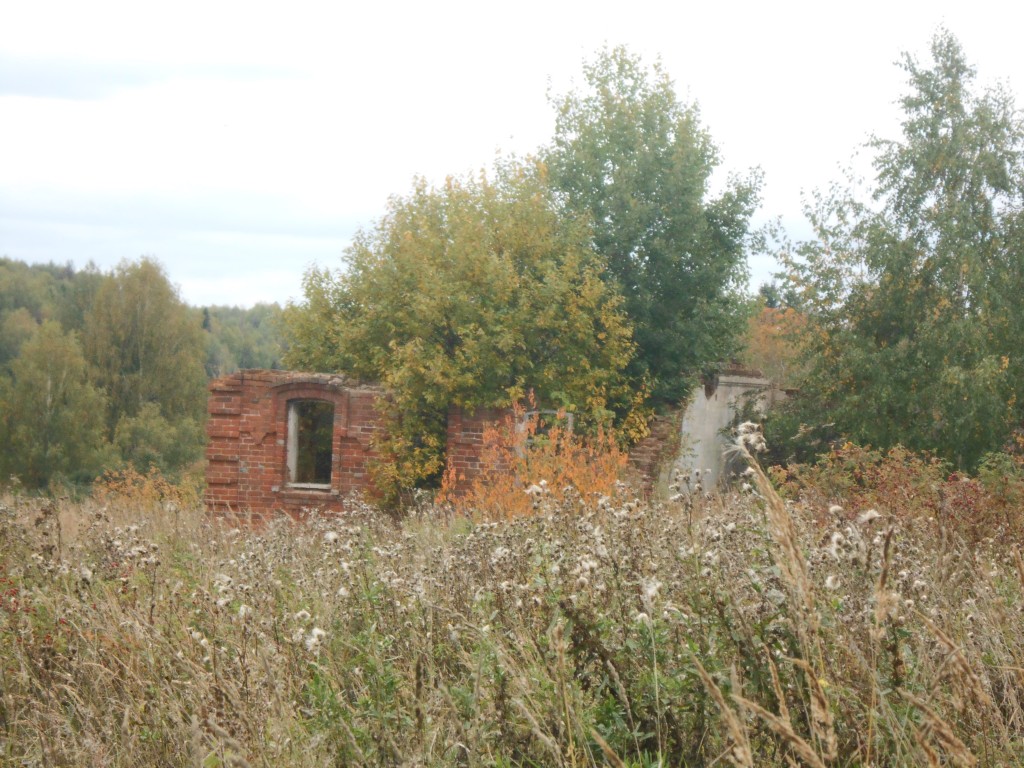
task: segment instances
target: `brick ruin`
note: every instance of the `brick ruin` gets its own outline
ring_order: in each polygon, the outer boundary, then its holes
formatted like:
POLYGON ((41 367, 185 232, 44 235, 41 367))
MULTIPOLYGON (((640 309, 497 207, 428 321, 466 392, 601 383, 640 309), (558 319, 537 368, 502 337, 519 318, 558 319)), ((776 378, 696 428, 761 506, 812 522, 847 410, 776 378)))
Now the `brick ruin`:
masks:
MULTIPOLYGON (((381 387, 356 383, 340 375, 266 370, 243 370, 214 380, 209 386, 207 436, 206 508, 221 514, 236 514, 258 521, 283 512, 300 519, 309 508, 335 512, 344 511, 346 499, 355 494, 374 495, 369 466, 376 457, 371 438, 383 427, 376 405, 385 394, 381 387)), ((510 411, 482 409, 471 414, 455 408, 448 415, 447 454, 461 482, 470 481, 483 470, 482 449, 485 428, 510 416, 510 411)))
MULTIPOLYGON (((270 370, 242 370, 209 383, 205 504, 210 511, 260 522, 283 512, 299 520, 310 509, 342 513, 353 494, 372 498, 375 494, 369 466, 377 458, 372 439, 384 426, 376 405, 386 394, 379 386, 358 383, 339 375, 270 370)), ((453 407, 448 414, 446 454, 460 484, 469 483, 486 469, 483 456, 485 429, 512 418, 508 409, 480 409, 472 413, 453 407)), ((632 478, 636 489, 646 496, 652 492, 659 475, 678 448, 678 415, 653 420, 651 434, 631 450, 632 478)))

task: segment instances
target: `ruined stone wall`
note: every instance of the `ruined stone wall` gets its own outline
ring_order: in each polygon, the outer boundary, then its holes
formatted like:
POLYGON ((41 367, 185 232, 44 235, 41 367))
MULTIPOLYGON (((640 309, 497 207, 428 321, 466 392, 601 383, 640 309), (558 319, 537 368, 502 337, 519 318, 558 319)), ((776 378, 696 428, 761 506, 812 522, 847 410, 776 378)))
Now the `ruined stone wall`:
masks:
POLYGON ((785 397, 782 391, 775 389, 771 381, 762 377, 759 372, 734 368, 727 369, 706 385, 695 389, 688 404, 682 424, 683 450, 675 465, 681 475, 691 475, 700 468, 703 487, 710 491, 722 480, 729 480, 723 453, 733 438, 723 435, 740 409, 748 402, 763 412, 767 405, 785 397))
POLYGON ((488 428, 506 424, 513 417, 510 409, 478 409, 472 412, 453 406, 448 415, 446 454, 449 468, 453 470, 457 481, 455 492, 460 487, 467 487, 486 469, 484 453, 484 435, 488 428))
POLYGON ((654 496, 660 484, 667 487, 669 483, 669 474, 680 448, 682 412, 678 407, 663 414, 654 415, 648 423, 649 434, 629 449, 629 474, 628 478, 636 491, 647 498, 654 496))
MULTIPOLYGON (((245 370, 218 379, 209 384, 206 506, 212 511, 258 522, 283 512, 300 519, 308 508, 336 512, 344 511, 346 498, 359 493, 373 500, 374 490, 370 474, 370 463, 377 458, 371 439, 384 426, 376 405, 384 393, 380 387, 357 384, 337 375, 263 370, 245 370), (334 407, 329 488, 308 488, 289 482, 288 461, 289 403, 299 400, 329 401, 334 407)), ((483 439, 486 428, 507 418, 508 411, 481 409, 473 413, 454 408, 448 416, 447 452, 461 484, 471 482, 483 469, 483 439)))
MULTIPOLYGON (((369 465, 377 458, 372 439, 384 426, 377 404, 385 394, 381 387, 359 384, 339 375, 265 370, 242 370, 209 383, 206 505, 212 512, 258 523, 283 512, 299 520, 311 509, 333 512, 344 512, 346 500, 358 493, 372 500, 375 494, 369 465), (331 403, 334 408, 330 439, 331 464, 329 483, 317 485, 290 482, 288 465, 289 402, 312 400, 331 403)), ((448 416, 446 454, 456 481, 453 492, 466 487, 487 469, 484 442, 487 428, 507 424, 512 417, 511 409, 451 409, 448 416)), ((650 436, 631 450, 632 475, 639 491, 650 495, 668 456, 679 448, 678 414, 654 420, 650 436)))
POLYGON ((209 385, 206 504, 211 511, 262 518, 283 511, 300 518, 306 508, 342 511, 346 495, 373 492, 368 465, 376 457, 370 440, 381 427, 376 403, 381 394, 380 388, 358 385, 334 375, 260 370, 245 370, 217 379, 209 385), (329 488, 299 488, 288 482, 287 458, 288 403, 305 399, 325 401, 334 405, 334 422, 331 440, 332 462, 329 488))

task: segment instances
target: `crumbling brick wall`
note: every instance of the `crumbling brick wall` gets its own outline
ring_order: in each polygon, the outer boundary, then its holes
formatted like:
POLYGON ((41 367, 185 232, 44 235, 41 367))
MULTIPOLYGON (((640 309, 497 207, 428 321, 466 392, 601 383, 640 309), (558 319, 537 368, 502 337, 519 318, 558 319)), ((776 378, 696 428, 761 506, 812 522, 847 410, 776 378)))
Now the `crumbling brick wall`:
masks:
POLYGON ((635 489, 645 497, 655 496, 660 481, 668 486, 668 475, 672 465, 679 453, 682 436, 681 431, 682 411, 677 408, 666 413, 653 416, 648 423, 649 433, 629 449, 629 469, 628 478, 635 489))
POLYGON ((507 426, 513 417, 511 409, 478 409, 472 412, 454 406, 449 412, 447 428, 446 455, 449 469, 453 470, 456 483, 454 490, 458 493, 458 487, 467 487, 486 469, 484 451, 484 435, 488 428, 498 425, 507 426))
MULTIPOLYGON (((385 394, 381 387, 356 383, 340 375, 266 370, 242 370, 209 383, 206 505, 212 511, 258 522, 283 512, 300 519, 308 509, 336 512, 344 511, 346 500, 354 494, 374 497, 370 466, 377 458, 372 439, 384 426, 377 404, 385 394), (304 401, 329 402, 333 407, 333 422, 330 426, 330 481, 319 483, 294 482, 289 464, 289 411, 291 404, 304 401)), ((488 427, 508 423, 513 411, 506 409, 479 409, 473 412, 453 407, 448 416, 446 454, 456 480, 454 491, 467 486, 486 469, 484 436, 488 427)), ((637 445, 631 453, 640 488, 649 493, 668 449, 678 444, 678 419, 665 419, 654 423, 651 437, 637 445)))
POLYGON ((250 514, 258 519, 281 510, 299 518, 307 508, 342 511, 346 495, 372 490, 368 464, 376 457, 371 441, 381 422, 375 405, 382 393, 378 387, 357 384, 335 375, 261 370, 245 370, 214 380, 209 386, 206 503, 212 511, 250 514), (288 471, 288 441, 289 403, 304 400, 326 401, 334 406, 331 444, 332 462, 329 487, 312 488, 289 482, 288 471))
MULTIPOLYGON (((213 512, 243 516, 258 521, 283 512, 300 519, 306 509, 343 512, 346 499, 353 494, 374 495, 369 465, 376 459, 372 438, 384 426, 376 403, 385 395, 381 387, 359 384, 338 375, 264 370, 244 370, 217 379, 209 384, 206 506, 213 512), (289 467, 289 407, 299 401, 327 402, 334 406, 330 441, 331 468, 329 482, 316 484, 292 482, 289 467)), ((503 420, 509 412, 483 409, 473 413, 454 408, 448 418, 447 451, 461 482, 469 482, 482 471, 483 436, 487 426, 503 420)))

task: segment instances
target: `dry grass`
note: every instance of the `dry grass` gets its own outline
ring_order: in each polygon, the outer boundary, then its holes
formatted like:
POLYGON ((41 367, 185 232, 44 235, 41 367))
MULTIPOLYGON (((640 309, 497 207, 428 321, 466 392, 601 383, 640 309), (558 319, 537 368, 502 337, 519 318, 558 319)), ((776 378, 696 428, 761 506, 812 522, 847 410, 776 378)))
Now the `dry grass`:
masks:
POLYGON ((818 502, 784 502, 758 473, 755 492, 648 506, 626 491, 599 499, 538 497, 536 513, 507 522, 479 524, 426 511, 398 525, 364 507, 343 518, 312 517, 304 526, 283 521, 260 532, 225 529, 193 509, 115 502, 72 505, 5 499, 0 516, 0 764, 53 766, 588 765, 722 765, 790 766, 1019 765, 1024 761, 1024 566, 1012 546, 987 538, 969 545, 941 519, 823 509, 818 502))

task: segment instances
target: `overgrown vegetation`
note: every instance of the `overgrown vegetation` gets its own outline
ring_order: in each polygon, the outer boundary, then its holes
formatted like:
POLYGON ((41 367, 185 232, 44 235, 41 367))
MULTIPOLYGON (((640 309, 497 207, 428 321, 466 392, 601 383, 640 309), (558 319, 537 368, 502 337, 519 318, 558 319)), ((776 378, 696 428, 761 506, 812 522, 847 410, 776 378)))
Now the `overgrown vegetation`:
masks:
POLYGON ((977 89, 974 72, 954 36, 942 30, 932 41, 930 62, 922 63, 907 55, 902 63, 910 87, 901 102, 905 115, 899 140, 871 140, 876 176, 867 190, 836 188, 817 194, 807 212, 816 236, 784 252, 788 295, 794 295, 808 327, 799 340, 805 349, 808 373, 800 380, 801 396, 792 402, 787 438, 829 421, 840 436, 884 448, 902 445, 916 451, 932 451, 963 469, 974 470, 987 452, 1002 450, 1024 417, 1024 399, 1019 397, 1024 361, 1019 351, 1024 322, 1024 267, 1021 211, 1024 207, 1024 124, 1006 88, 977 89))
POLYGON ((221 375, 239 367, 276 367, 281 353, 278 330, 274 324, 281 308, 266 304, 249 309, 215 307, 199 310, 185 306, 160 264, 148 259, 123 263, 106 274, 91 265, 77 272, 71 265, 30 265, 4 258, 0 260, 0 446, 0 486, 15 482, 22 488, 50 491, 87 487, 101 472, 134 467, 145 473, 154 468, 174 480, 193 470, 204 442, 206 375, 221 375))
MULTIPOLYGON (((277 521, 262 530, 238 530, 166 497, 166 490, 144 482, 112 483, 103 500, 74 505, 6 498, 0 512, 0 760, 12 764, 145 766, 152 765, 736 765, 740 766, 1009 765, 1024 761, 1024 623, 1024 564, 1010 535, 977 530, 955 505, 918 503, 918 490, 933 484, 933 465, 903 456, 876 457, 849 450, 830 464, 787 481, 785 502, 756 468, 748 472, 749 491, 709 497, 680 493, 664 506, 638 502, 623 485, 601 498, 566 491, 531 491, 529 514, 506 521, 473 521, 428 504, 400 523, 356 503, 345 517, 277 521)), ((979 482, 978 513, 994 510, 1019 535, 1024 473, 1018 460, 1007 458, 979 482)))
POLYGON ((745 320, 745 257, 755 242, 748 222, 758 201, 760 178, 732 179, 716 198, 708 183, 720 159, 695 105, 681 104, 660 65, 649 68, 623 48, 601 51, 584 68, 585 86, 552 100, 557 113, 553 141, 534 158, 499 160, 492 170, 432 187, 418 179, 410 195, 392 198, 386 216, 354 239, 339 271, 313 267, 304 278, 305 301, 285 309, 289 366, 341 372, 382 383, 390 393, 387 431, 377 446, 388 462, 377 483, 385 498, 398 499, 415 488, 436 488, 444 468, 444 419, 450 407, 506 407, 532 391, 544 407, 577 411, 593 426, 613 427, 635 439, 645 434, 645 407, 683 399, 700 373, 736 351, 745 320))
POLYGON ((941 29, 933 39, 928 63, 908 55, 900 62, 908 81, 901 137, 870 139, 875 175, 865 189, 853 182, 815 193, 806 209, 814 237, 782 248, 784 274, 753 303, 741 295, 745 256, 761 245, 763 231, 749 226, 762 184, 757 172, 710 185, 721 160, 695 103, 682 103, 661 65, 647 66, 624 48, 604 49, 584 65, 582 86, 551 98, 555 113, 552 141, 531 159, 500 159, 493 169, 431 187, 422 180, 350 244, 342 271, 314 268, 305 277, 305 301, 284 311, 287 340, 276 338, 277 306, 188 308, 158 263, 148 259, 123 263, 111 271, 0 261, 0 481, 46 492, 82 485, 105 469, 154 468, 175 479, 195 467, 203 442, 204 379, 244 367, 291 366, 344 373, 381 383, 389 393, 377 478, 382 497, 396 503, 422 488, 437 489, 445 467, 444 422, 449 407, 506 406, 533 390, 545 408, 565 408, 631 439, 643 436, 647 410, 688 394, 696 378, 740 351, 746 325, 745 361, 799 394, 767 426, 780 462, 806 461, 845 442, 933 453, 962 471, 975 472, 988 454, 1010 448, 1024 420, 1022 336, 1024 283, 1024 124, 1006 87, 982 88, 953 34, 941 29))
MULTIPOLYGON (((767 423, 789 437, 768 475, 752 462, 737 489, 715 494, 696 478, 677 478, 665 502, 639 501, 618 476, 626 461, 606 422, 639 435, 646 383, 666 397, 682 368, 694 369, 735 346, 734 283, 758 184, 754 178, 707 203, 706 183, 717 157, 693 109, 680 106, 658 69, 651 79, 624 50, 607 53, 586 71, 591 93, 561 100, 558 136, 545 164, 506 164, 491 178, 452 180, 439 190, 420 185, 352 246, 346 275, 311 271, 305 305, 288 309, 293 364, 348 371, 383 382, 393 394, 388 457, 396 492, 441 475, 440 416, 451 405, 504 405, 529 391, 565 410, 486 437, 492 467, 458 495, 447 482, 438 503, 421 494, 405 517, 384 515, 354 499, 344 516, 277 520, 258 530, 203 515, 195 475, 170 483, 201 446, 203 359, 211 376, 238 364, 275 364, 277 352, 260 345, 276 311, 189 310, 154 262, 126 263, 110 274, 0 261, 0 471, 18 476, 0 502, 0 763, 16 765, 376 765, 999 766, 1024 764, 1024 467, 1020 401, 1022 131, 1004 92, 970 93, 972 73, 951 35, 933 42, 934 68, 904 61, 911 83, 903 141, 879 142, 874 207, 842 192, 821 197, 812 217, 818 238, 791 251, 787 286, 768 290, 750 333, 764 366, 802 389, 788 415, 767 423), (81 504, 19 493, 88 478, 109 469, 81 504), (570 411, 593 428, 568 430, 570 411), (700 285, 707 300, 681 309, 700 285)), ((733 459, 750 461, 742 441, 733 459)))
POLYGON ((277 303, 258 303, 251 307, 218 306, 204 307, 201 311, 203 329, 208 332, 206 371, 208 376, 212 378, 232 373, 240 369, 281 369, 284 352, 280 321, 282 310, 277 303))
POLYGON ((745 317, 743 292, 747 276, 747 255, 758 246, 750 219, 760 200, 760 173, 734 176, 715 194, 709 181, 722 160, 696 103, 681 103, 671 79, 657 61, 651 68, 623 47, 602 50, 583 66, 584 87, 551 98, 556 111, 555 136, 541 155, 567 211, 587 216, 592 225, 592 246, 607 263, 614 285, 624 298, 624 308, 634 330, 637 352, 629 367, 634 381, 648 380, 656 402, 684 400, 698 374, 710 366, 727 360, 737 351, 745 317))
POLYGON ((574 415, 564 411, 537 412, 535 405, 529 412, 519 405, 504 423, 488 427, 482 436, 483 449, 480 463, 483 469, 474 478, 461 477, 450 463, 437 498, 439 504, 450 506, 456 515, 474 520, 494 521, 533 514, 545 499, 560 504, 569 496, 596 498, 613 496, 627 467, 628 457, 615 433, 599 426, 593 433, 577 432, 574 415))
POLYGON ((382 385, 388 390, 386 435, 377 444, 391 471, 376 478, 378 487, 389 498, 420 485, 436 486, 445 467, 444 446, 448 408, 506 407, 531 391, 545 407, 565 407, 598 424, 629 418, 637 406, 625 369, 634 351, 630 325, 617 292, 605 280, 606 262, 590 248, 587 222, 558 212, 543 167, 533 162, 500 164, 491 178, 448 179, 442 187, 431 188, 421 181, 409 197, 392 199, 389 212, 373 230, 361 233, 346 254, 344 271, 310 270, 305 279, 306 303, 285 309, 289 349, 284 361, 293 368, 344 372, 382 385))

